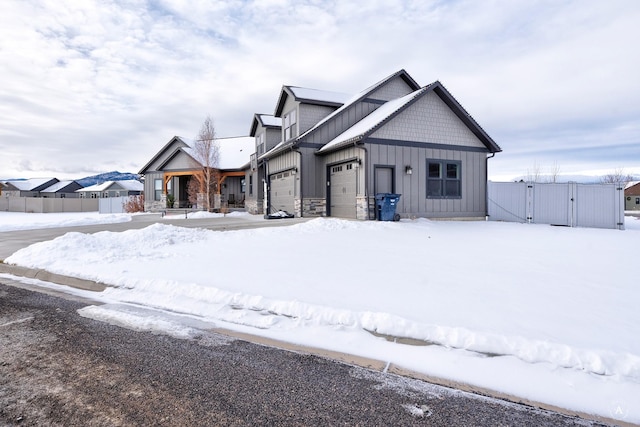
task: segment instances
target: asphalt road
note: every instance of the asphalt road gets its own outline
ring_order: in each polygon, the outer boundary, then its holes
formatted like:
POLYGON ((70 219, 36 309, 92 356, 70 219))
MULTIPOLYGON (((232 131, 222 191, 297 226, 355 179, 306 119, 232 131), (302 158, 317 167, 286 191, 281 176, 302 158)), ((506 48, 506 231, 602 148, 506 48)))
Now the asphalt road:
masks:
POLYGON ((190 340, 129 330, 82 317, 75 311, 91 303, 68 296, 55 296, 22 288, 10 279, 0 278, 0 425, 18 426, 215 426, 277 425, 282 426, 570 426, 602 425, 521 405, 496 400, 304 354, 254 344, 207 331, 190 340))

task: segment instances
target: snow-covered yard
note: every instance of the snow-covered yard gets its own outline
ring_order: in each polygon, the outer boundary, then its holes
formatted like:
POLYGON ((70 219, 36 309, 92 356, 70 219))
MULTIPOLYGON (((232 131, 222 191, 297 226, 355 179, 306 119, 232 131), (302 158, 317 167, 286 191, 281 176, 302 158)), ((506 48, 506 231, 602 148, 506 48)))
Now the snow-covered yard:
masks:
POLYGON ((36 213, 28 213, 0 212, 0 232, 19 230, 23 230, 45 228, 74 226, 126 222, 131 220, 131 215, 123 214, 100 214, 96 212, 70 213, 48 213, 44 214, 36 213))
POLYGON ((324 218, 286 227, 219 232, 184 228, 158 223, 141 230, 89 234, 70 233, 51 241, 35 244, 12 255, 5 262, 103 282, 112 285, 98 297, 108 304, 81 309, 82 315, 148 330, 164 330, 177 335, 195 333, 187 325, 194 319, 253 334, 374 358, 430 375, 451 379, 578 411, 640 423, 640 289, 634 270, 640 243, 640 220, 627 216, 625 231, 555 227, 544 225, 485 222, 437 222, 420 219, 396 223, 348 221, 324 218), (406 345, 392 342, 395 337, 416 339, 426 345, 406 345), (176 314, 184 316, 185 322, 176 322, 176 314))

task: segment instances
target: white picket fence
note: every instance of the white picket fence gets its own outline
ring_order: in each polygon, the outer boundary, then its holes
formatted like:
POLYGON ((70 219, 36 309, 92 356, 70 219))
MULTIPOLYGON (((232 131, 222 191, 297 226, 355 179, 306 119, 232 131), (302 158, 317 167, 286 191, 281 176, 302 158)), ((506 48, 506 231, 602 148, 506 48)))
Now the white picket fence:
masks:
POLYGON ((547 224, 575 227, 586 227, 620 229, 624 229, 624 187, 620 184, 590 184, 564 183, 488 182, 488 210, 489 220, 496 221, 521 222, 547 224))

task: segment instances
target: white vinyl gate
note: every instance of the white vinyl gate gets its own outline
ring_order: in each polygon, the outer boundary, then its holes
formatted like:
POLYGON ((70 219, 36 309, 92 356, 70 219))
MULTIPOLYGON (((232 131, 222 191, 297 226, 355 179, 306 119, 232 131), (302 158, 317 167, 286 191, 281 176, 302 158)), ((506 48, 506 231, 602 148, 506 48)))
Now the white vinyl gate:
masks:
POLYGON ((497 221, 524 222, 576 227, 586 227, 620 229, 624 229, 624 197, 623 186, 619 184, 540 183, 528 183, 522 182, 508 183, 488 182, 488 210, 489 220, 497 221))
POLYGON ((123 197, 118 197, 102 198, 98 199, 99 201, 99 214, 125 213, 124 204, 129 201, 131 196, 125 196, 123 197))

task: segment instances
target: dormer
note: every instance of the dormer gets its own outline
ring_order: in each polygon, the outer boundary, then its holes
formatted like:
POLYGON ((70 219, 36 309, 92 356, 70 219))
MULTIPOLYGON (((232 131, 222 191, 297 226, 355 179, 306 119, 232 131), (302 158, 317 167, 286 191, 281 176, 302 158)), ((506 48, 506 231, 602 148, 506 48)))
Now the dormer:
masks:
POLYGON ((341 93, 325 91, 294 86, 283 86, 279 97, 275 111, 274 116, 281 119, 281 139, 285 142, 305 132, 325 117, 344 104, 349 97, 348 95, 341 93))
POLYGON ((281 128, 282 120, 272 115, 264 114, 254 114, 249 135, 250 136, 255 138, 255 152, 258 157, 274 147, 281 139, 281 128))

